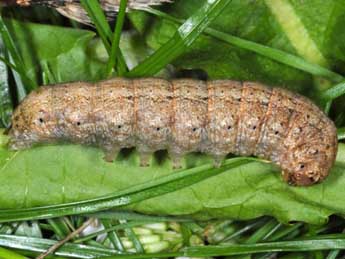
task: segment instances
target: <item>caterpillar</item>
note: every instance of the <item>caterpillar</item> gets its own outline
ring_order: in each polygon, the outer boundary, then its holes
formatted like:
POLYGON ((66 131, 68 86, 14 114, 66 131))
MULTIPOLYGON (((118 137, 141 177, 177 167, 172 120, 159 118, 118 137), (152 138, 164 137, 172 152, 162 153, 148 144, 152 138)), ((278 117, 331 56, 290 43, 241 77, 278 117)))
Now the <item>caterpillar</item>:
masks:
MULTIPOLYGON (((70 18, 86 24, 90 24, 91 22, 86 12, 81 5, 79 0, 0 0, 0 5, 4 5, 7 6, 12 5, 16 5, 25 7, 33 5, 45 5, 56 9, 61 14, 70 18)), ((127 6, 127 10, 138 9, 144 9, 150 6, 157 5, 166 2, 172 2, 172 0, 128 0, 127 6)), ((106 15, 109 19, 113 18, 118 11, 120 4, 120 0, 100 0, 100 3, 106 15)))
POLYGON ((284 180, 293 185, 309 185, 322 181, 328 174, 334 162, 337 150, 336 128, 331 120, 314 104, 303 96, 278 88, 270 88, 259 83, 231 81, 232 80, 203 81, 188 79, 181 79, 169 81, 156 78, 134 79, 116 78, 93 84, 81 82, 44 86, 30 93, 15 110, 12 119, 12 126, 9 132, 9 146, 13 151, 31 147, 34 143, 54 143, 60 140, 85 145, 95 145, 105 150, 105 160, 112 161, 121 148, 136 147, 141 157, 141 165, 147 165, 149 156, 157 150, 166 149, 173 161, 175 167, 179 167, 180 158, 187 153, 196 151, 209 154, 215 158, 215 166, 219 166, 227 154, 231 153, 243 156, 252 155, 269 160, 281 167, 284 180))

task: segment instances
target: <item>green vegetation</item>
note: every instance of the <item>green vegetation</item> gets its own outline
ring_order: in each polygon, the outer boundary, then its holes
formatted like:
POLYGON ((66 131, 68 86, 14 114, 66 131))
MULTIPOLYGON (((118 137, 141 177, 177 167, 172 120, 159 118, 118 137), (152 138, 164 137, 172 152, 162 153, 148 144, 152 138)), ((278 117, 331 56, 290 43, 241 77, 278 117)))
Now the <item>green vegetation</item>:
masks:
MULTIPOLYGON (((279 170, 271 164, 252 158, 229 157, 219 169, 213 168, 211 158, 200 154, 191 154, 185 157, 183 168, 178 172, 172 172, 171 162, 163 151, 152 157, 151 167, 139 168, 139 159, 135 151, 123 152, 113 164, 105 163, 99 149, 69 145, 43 146, 20 152, 10 152, 6 147, 7 137, 0 133, 0 258, 33 258, 75 231, 89 218, 97 218, 96 223, 61 247, 52 258, 162 258, 184 256, 190 257, 265 258, 342 258, 345 245, 344 195, 345 175, 345 146, 340 144, 336 163, 329 178, 321 184, 306 188, 288 186, 281 179, 279 170)), ((185 0, 143 11, 125 13, 127 1, 122 0, 117 19, 109 23, 97 0, 81 0, 81 4, 88 14, 94 27, 83 25, 62 17, 51 9, 40 7, 25 9, 5 8, 1 10, 0 25, 1 44, 0 73, 0 128, 8 127, 11 111, 24 96, 39 85, 81 80, 94 82, 113 76, 137 77, 158 75, 168 77, 191 76, 256 81, 288 88, 308 96, 325 109, 337 124, 339 141, 345 138, 345 118, 343 96, 345 92, 345 7, 342 0, 270 1, 185 0)))

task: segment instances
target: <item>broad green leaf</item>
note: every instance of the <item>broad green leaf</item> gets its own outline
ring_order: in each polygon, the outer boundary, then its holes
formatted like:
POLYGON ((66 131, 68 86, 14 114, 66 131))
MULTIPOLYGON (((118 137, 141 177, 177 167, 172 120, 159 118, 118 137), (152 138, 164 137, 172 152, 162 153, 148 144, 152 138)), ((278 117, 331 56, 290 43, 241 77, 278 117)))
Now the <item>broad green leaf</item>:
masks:
MULTIPOLYGON (((162 215, 169 215, 188 216, 200 219, 219 218, 250 219, 264 215, 271 215, 283 222, 299 220, 315 224, 324 223, 331 214, 345 214, 345 202, 342 198, 344 194, 345 174, 341 164, 335 166, 327 180, 320 184, 310 187, 292 187, 283 182, 277 169, 270 164, 266 163, 251 162, 224 172, 220 173, 185 188, 132 204, 126 200, 121 204, 131 204, 125 208, 138 212, 162 215)), ((124 153, 113 163, 107 163, 102 159, 103 155, 99 149, 82 147, 74 145, 43 146, 17 152, 7 151, 4 139, 0 151, 0 209, 19 208, 28 208, 46 205, 59 204, 95 198, 118 191, 124 191, 134 189, 140 190, 140 184, 148 184, 167 176, 174 176, 171 163, 164 154, 153 157, 151 167, 144 168, 139 166, 139 160, 135 152, 124 153)), ((189 168, 210 162, 210 159, 204 156, 191 154, 185 158, 185 166, 189 168)), ((340 145, 338 160, 344 162, 345 145, 340 145)), ((84 214, 87 210, 79 211, 84 214)))
MULTIPOLYGON (((236 36, 285 51, 292 54, 297 55, 312 63, 343 72, 340 68, 344 66, 344 54, 339 52, 343 50, 345 34, 344 29, 345 22, 343 14, 345 6, 341 0, 324 1, 320 0, 296 1, 276 0, 278 1, 266 0, 253 1, 247 0, 234 0, 210 26, 215 29, 236 36)), ((218 78, 227 78, 260 81, 273 85, 288 86, 293 89, 304 93, 310 90, 313 84, 311 75, 307 74, 247 50, 239 48, 207 36, 203 36, 185 53, 172 63, 179 69, 202 69, 206 71, 211 79, 218 78)), ((149 19, 150 15, 142 12, 136 12, 131 15, 131 20, 138 30, 142 32, 147 42, 153 49, 157 49, 168 40, 178 25, 164 19, 149 19)), ((189 1, 177 1, 169 6, 168 13, 175 17, 185 19, 195 12, 206 0, 193 0, 189 1)))

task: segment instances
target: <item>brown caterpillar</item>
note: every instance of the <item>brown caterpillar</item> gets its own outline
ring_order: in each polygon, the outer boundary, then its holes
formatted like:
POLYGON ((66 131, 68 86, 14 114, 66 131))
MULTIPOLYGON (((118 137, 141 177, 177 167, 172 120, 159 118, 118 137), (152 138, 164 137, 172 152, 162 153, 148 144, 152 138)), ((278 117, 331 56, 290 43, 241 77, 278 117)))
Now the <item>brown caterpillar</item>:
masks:
POLYGON ((327 118, 321 110, 309 100, 301 96, 279 88, 271 89, 258 83, 223 80, 207 82, 187 79, 167 81, 153 78, 132 80, 117 78, 93 84, 81 82, 42 87, 28 95, 15 111, 12 118, 12 127, 10 131, 10 148, 16 150, 29 147, 36 143, 56 142, 60 140, 89 145, 96 145, 104 149, 108 161, 112 160, 121 148, 136 146, 141 156, 142 164, 147 164, 149 156, 157 150, 167 149, 176 167, 183 155, 189 152, 198 151, 213 155, 218 166, 228 153, 245 156, 252 155, 271 160, 282 168, 284 180, 291 184, 300 185, 309 185, 323 180, 328 174, 334 162, 337 150, 336 128, 331 120, 327 118))

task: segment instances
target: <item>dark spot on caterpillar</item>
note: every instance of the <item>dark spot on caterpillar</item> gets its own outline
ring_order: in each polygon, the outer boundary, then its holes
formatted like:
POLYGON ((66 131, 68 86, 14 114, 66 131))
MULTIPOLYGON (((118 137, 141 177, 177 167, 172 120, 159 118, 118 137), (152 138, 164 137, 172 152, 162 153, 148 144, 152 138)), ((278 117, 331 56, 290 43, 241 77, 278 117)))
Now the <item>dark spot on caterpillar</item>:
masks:
POLYGON ((160 127, 157 127, 156 130, 159 131, 160 131, 160 127))
POLYGON ((118 125, 117 128, 120 129, 122 128, 122 125, 118 125))
POLYGON ((227 129, 230 130, 233 128, 230 126, 228 126, 227 129))
POLYGON ((197 128, 193 128, 192 131, 195 132, 197 131, 197 128))
POLYGON ((275 131, 275 133, 273 134, 278 135, 279 133, 279 131, 275 131))
POLYGON ((255 126, 253 126, 252 129, 254 130, 258 127, 255 126))
POLYGON ((171 100, 174 98, 171 96, 167 96, 166 99, 171 100))
POLYGON ((310 115, 308 113, 306 117, 307 117, 308 120, 310 117, 310 115))
POLYGON ((304 164, 301 164, 300 167, 300 169, 303 169, 305 167, 304 164))
POLYGON ((241 101, 241 98, 237 98, 237 101, 241 101))
POLYGON ((209 100, 208 99, 208 97, 201 98, 205 101, 209 100))
POLYGON ((132 100, 134 98, 132 96, 128 96, 127 98, 128 100, 132 100))
POLYGON ((77 124, 79 127, 81 124, 81 122, 78 121, 77 124))
POLYGON ((43 118, 39 118, 39 122, 42 123, 44 122, 43 118))

